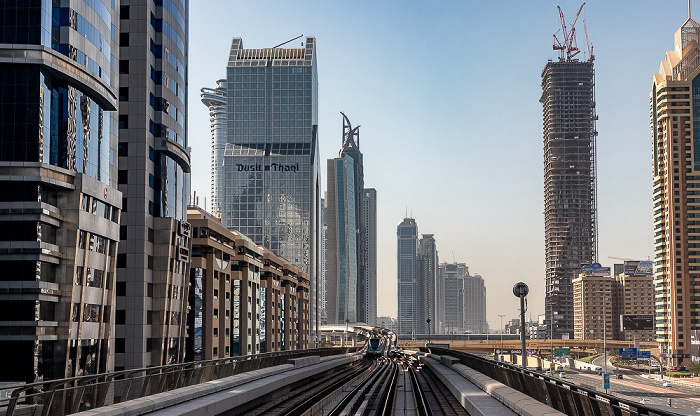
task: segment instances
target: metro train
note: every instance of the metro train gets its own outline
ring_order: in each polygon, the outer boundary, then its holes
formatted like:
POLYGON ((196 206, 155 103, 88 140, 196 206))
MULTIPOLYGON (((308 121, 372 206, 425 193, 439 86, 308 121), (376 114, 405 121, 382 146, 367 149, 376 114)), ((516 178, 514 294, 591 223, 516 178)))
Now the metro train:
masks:
POLYGON ((383 346, 382 343, 382 339, 378 337, 372 337, 368 339, 367 350, 367 357, 377 357, 382 355, 383 346))

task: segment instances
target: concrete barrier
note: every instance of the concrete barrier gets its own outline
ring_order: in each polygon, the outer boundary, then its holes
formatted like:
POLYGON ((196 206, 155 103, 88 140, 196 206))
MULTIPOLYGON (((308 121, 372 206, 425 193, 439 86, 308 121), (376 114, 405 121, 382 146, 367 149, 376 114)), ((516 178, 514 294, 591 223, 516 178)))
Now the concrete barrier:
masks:
POLYGON ((294 365, 294 368, 300 368, 315 364, 318 364, 320 361, 320 356, 307 356, 309 357, 304 357, 292 359, 288 360, 287 363, 290 364, 294 365))

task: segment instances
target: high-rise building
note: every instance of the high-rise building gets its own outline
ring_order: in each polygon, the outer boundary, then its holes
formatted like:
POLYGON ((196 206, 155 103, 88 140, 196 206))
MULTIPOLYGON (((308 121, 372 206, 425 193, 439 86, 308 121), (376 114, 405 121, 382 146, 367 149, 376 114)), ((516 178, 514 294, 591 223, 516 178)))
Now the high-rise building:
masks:
POLYGON ((212 201, 216 204, 210 209, 215 213, 220 213, 224 226, 236 229, 299 267, 311 277, 311 330, 316 331, 318 307, 317 290, 317 274, 320 267, 320 171, 317 133, 318 117, 318 87, 316 57, 316 38, 307 37, 302 48, 274 48, 244 49, 241 38, 233 38, 228 61, 226 83, 219 82, 216 89, 203 91, 203 100, 212 113, 222 114, 221 101, 225 96, 226 116, 226 134, 212 125, 212 201))
POLYGON ((357 250, 358 228, 356 210, 356 200, 354 166, 352 158, 346 156, 328 160, 327 193, 327 222, 328 226, 327 253, 327 319, 329 324, 336 324, 348 322, 357 322, 358 255, 357 250))
POLYGON ((461 334, 464 330, 464 303, 465 299, 464 292, 464 278, 469 275, 468 267, 463 263, 440 263, 438 271, 438 278, 442 283, 444 290, 444 294, 441 311, 442 321, 444 324, 442 333, 451 334, 461 334))
POLYGON ((700 50, 700 24, 689 16, 674 36, 674 50, 668 51, 658 73, 653 76, 650 98, 651 126, 652 131, 654 226, 655 273, 656 339, 660 344, 661 354, 669 356, 669 365, 683 362, 682 356, 690 353, 690 331, 700 329, 697 323, 700 301, 695 294, 696 286, 700 284, 700 259, 695 240, 700 229, 696 226, 700 208, 696 203, 700 201, 694 197, 696 188, 700 187, 700 97, 700 78, 699 73, 700 63, 696 58, 700 50))
POLYGON ((21 2, 1 2, 0 7, 0 91, 0 227, 0 275, 0 354, 5 357, 0 374, 0 381, 29 382, 91 374, 113 370, 113 345, 115 312, 114 307, 114 279, 122 195, 117 189, 117 119, 119 80, 114 64, 119 58, 118 40, 119 11, 102 2, 28 0, 21 2))
POLYGON ((371 188, 365 188, 362 208, 364 220, 364 231, 366 240, 365 251, 366 261, 365 284, 358 289, 363 292, 363 298, 366 314, 364 322, 371 326, 375 326, 377 322, 377 290, 378 286, 377 275, 377 194, 375 189, 371 188))
POLYGON ((436 242, 433 234, 423 234, 419 242, 417 265, 417 279, 419 286, 417 328, 416 332, 421 334, 434 333, 438 333, 436 329, 440 327, 437 317, 442 302, 438 277, 438 252, 436 246, 436 242))
POLYGON ((346 321, 368 323, 376 319, 376 191, 372 189, 368 190, 364 189, 363 156, 359 147, 359 126, 353 128, 345 113, 341 113, 343 117, 342 145, 338 158, 328 160, 327 193, 327 264, 327 292, 328 324, 342 323, 346 321))
POLYGON ((478 274, 471 276, 467 274, 464 278, 464 331, 470 331, 474 333, 486 333, 488 329, 486 318, 486 290, 483 278, 478 274))
POLYGON ((546 282, 545 309, 548 321, 547 326, 553 328, 555 338, 572 338, 574 330, 572 282, 581 268, 596 261, 597 250, 595 146, 596 140, 595 119, 594 68, 592 60, 580 61, 571 57, 567 51, 557 62, 549 61, 542 72, 542 93, 540 101, 543 107, 544 185, 544 199, 546 282))
MULTIPOLYGON (((124 197, 121 220, 119 253, 117 257, 116 294, 115 369, 139 368, 180 362, 184 359, 189 272, 190 226, 187 222, 187 205, 189 197, 190 159, 187 135, 188 0, 122 0, 120 4, 119 106, 118 135, 118 186, 124 197)), ((102 4, 98 1, 84 4, 102 4)))
POLYGON ((327 324, 327 228, 327 202, 326 198, 321 198, 321 219, 320 258, 320 269, 318 274, 319 278, 319 291, 318 295, 320 304, 319 311, 320 324, 327 324))
POLYGON ((398 305, 397 324, 398 334, 405 335, 418 333, 418 319, 420 318, 419 303, 419 299, 421 292, 417 278, 417 267, 418 233, 416 221, 412 218, 404 218, 397 228, 397 255, 398 305))

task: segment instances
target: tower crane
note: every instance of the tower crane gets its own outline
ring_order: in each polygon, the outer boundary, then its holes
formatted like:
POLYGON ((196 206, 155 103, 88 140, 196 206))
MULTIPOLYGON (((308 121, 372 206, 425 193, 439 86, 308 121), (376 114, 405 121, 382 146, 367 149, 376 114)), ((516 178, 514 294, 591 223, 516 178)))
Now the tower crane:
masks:
POLYGON ((566 20, 560 6, 557 6, 560 16, 564 43, 560 42, 555 33, 554 38, 553 50, 560 50, 560 61, 571 61, 580 51, 577 46, 575 34, 575 24, 585 4, 585 1, 580 7, 571 25, 571 29, 567 29, 566 20))
POLYGON ((593 62, 595 58, 594 54, 593 53, 593 45, 590 43, 588 35, 586 23, 585 18, 583 21, 584 27, 584 31, 585 33, 587 46, 589 58, 588 59, 589 62, 593 62))

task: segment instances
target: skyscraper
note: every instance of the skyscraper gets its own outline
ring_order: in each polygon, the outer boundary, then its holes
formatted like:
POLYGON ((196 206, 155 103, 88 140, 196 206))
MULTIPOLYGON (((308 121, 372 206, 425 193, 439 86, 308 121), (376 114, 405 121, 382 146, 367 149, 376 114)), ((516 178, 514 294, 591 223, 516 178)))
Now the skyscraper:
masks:
POLYGON ((398 312, 397 317, 399 334, 410 334, 414 333, 418 330, 419 308, 419 297, 421 292, 417 278, 418 231, 416 221, 412 218, 404 218, 397 228, 397 257, 398 299, 398 312))
POLYGON ((213 125, 212 194, 212 211, 221 215, 224 226, 236 229, 301 268, 311 279, 311 325, 315 333, 317 310, 317 272, 320 267, 319 245, 320 237, 320 167, 318 158, 317 117, 318 88, 315 46, 315 37, 306 37, 303 48, 279 48, 244 49, 241 38, 234 38, 231 46, 225 83, 221 82, 215 90, 203 91, 203 100, 212 113, 222 114, 221 99, 225 96, 226 116, 226 136, 213 125), (208 99, 216 95, 219 99, 208 99))
POLYGON ((365 305, 366 316, 364 322, 371 326, 375 326, 377 321, 377 230, 377 194, 375 189, 371 188, 365 188, 362 208, 364 220, 364 232, 366 240, 365 252, 366 260, 366 275, 365 284, 360 287, 365 305))
POLYGON ((582 266, 596 262, 597 251, 595 144, 596 140, 595 119, 594 69, 592 59, 583 62, 573 58, 575 49, 564 50, 558 62, 549 61, 542 72, 542 94, 540 101, 543 107, 544 185, 544 199, 546 282, 545 307, 548 331, 553 320, 554 337, 573 338, 573 290, 572 281, 582 266))
POLYGON ((376 306, 372 305, 371 299, 376 299, 376 191, 372 190, 366 191, 364 187, 363 156, 359 147, 359 125, 354 128, 345 114, 341 113, 343 117, 342 145, 338 158, 328 160, 327 223, 328 227, 327 256, 328 267, 327 271, 328 323, 341 323, 345 321, 369 323, 371 319, 376 321, 376 306), (374 316, 370 317, 371 307, 375 309, 374 316), (373 276, 367 274, 371 265, 373 276), (375 238, 370 243, 370 237, 375 238))
POLYGON ((477 274, 472 276, 468 274, 464 276, 464 331, 470 331, 474 333, 486 333, 488 329, 486 318, 486 290, 483 278, 477 274))
POLYGON ((697 57, 700 52, 700 24, 689 16, 674 36, 674 50, 667 52, 658 72, 653 78, 650 96, 651 125, 653 142, 653 177, 655 272, 656 338, 660 345, 661 353, 669 356, 669 364, 683 362, 682 356, 690 353, 691 330, 700 329, 697 320, 700 301, 695 294, 695 287, 700 284, 700 262, 696 232, 700 232, 697 220, 700 200, 694 197, 700 185, 700 64, 697 57))
POLYGON ((464 303, 465 299, 464 292, 464 279, 468 274, 468 267, 463 263, 442 263, 439 267, 438 274, 444 288, 444 294, 442 311, 441 315, 444 323, 443 329, 443 333, 452 334, 461 334, 464 330, 464 303))
POLYGON ((136 368, 174 363, 184 360, 189 267, 190 229, 187 219, 190 161, 187 133, 188 0, 121 0, 120 5, 119 113, 118 182, 124 197, 120 231, 121 242, 117 258, 116 297, 115 369, 136 368))
POLYGON ((0 19, 3 23, 0 33, 0 225, 0 265, 3 293, 0 297, 0 352, 4 358, 0 374, 0 381, 29 382, 105 372, 113 368, 111 339, 114 335, 114 278, 122 195, 116 188, 117 115, 119 79, 113 64, 120 57, 116 42, 119 11, 100 2, 65 1, 55 2, 28 0, 0 3, 0 19))
POLYGON ((419 297, 418 316, 417 320, 418 324, 417 333, 437 333, 440 326, 437 318, 439 309, 442 303, 438 274, 438 254, 436 246, 436 242, 433 234, 423 234, 419 242, 417 265, 417 278, 420 292, 419 297), (426 321, 430 319, 429 323, 426 321))

